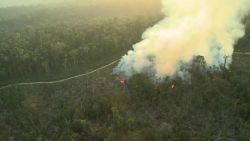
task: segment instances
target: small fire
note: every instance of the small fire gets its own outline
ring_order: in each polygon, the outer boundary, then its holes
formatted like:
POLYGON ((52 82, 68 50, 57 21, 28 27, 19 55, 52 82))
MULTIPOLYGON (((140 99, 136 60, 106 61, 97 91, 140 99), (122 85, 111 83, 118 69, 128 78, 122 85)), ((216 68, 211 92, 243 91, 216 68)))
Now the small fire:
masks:
POLYGON ((172 83, 171 83, 170 87, 171 89, 175 89, 176 87, 176 83, 174 82, 172 83))
POLYGON ((121 85, 122 84, 125 84, 125 80, 120 80, 121 85))
POLYGON ((117 78, 115 80, 119 82, 121 85, 125 85, 126 84, 126 80, 123 79, 119 77, 115 77, 117 78))

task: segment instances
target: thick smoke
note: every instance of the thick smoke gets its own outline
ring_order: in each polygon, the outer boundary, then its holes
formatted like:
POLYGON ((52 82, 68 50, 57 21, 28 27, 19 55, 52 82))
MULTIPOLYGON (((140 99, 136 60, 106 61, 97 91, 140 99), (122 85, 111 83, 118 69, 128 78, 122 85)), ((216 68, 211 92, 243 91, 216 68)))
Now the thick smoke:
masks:
MULTIPOLYGON (((162 10, 166 17, 161 21, 152 27, 146 30, 142 37, 144 39, 133 46, 133 50, 129 51, 121 60, 118 65, 114 70, 115 73, 124 75, 128 78, 135 74, 140 73, 151 72, 155 78, 162 78, 180 73, 179 66, 180 62, 187 63, 191 61, 194 56, 200 55, 204 57, 208 66, 219 66, 224 63, 224 57, 228 55, 230 61, 231 60, 234 49, 234 45, 240 38, 244 36, 244 26, 242 23, 243 18, 245 17, 250 8, 250 0, 162 0, 163 10, 162 10)), ((227 66, 231 63, 229 60, 227 66)))

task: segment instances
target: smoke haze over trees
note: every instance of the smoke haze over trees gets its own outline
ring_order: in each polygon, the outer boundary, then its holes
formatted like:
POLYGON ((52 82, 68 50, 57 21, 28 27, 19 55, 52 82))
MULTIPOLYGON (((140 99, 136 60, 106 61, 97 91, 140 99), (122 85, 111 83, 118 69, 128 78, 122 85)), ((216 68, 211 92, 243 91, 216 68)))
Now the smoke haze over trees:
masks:
MULTIPOLYGON (((146 75, 136 75, 126 82, 126 86, 122 85, 117 78, 118 76, 111 75, 114 66, 87 76, 57 84, 43 85, 13 86, 8 89, 0 90, 0 141, 129 141, 250 141, 250 62, 249 55, 239 55, 234 53, 232 63, 227 70, 222 66, 221 71, 213 71, 206 68, 206 62, 203 56, 197 56, 187 70, 190 74, 191 83, 184 82, 177 76, 174 81, 166 78, 160 84, 150 80, 146 75)), ((88 72, 118 59, 130 49, 132 45, 140 41, 142 33, 164 17, 160 13, 159 5, 141 4, 142 0, 136 2, 121 0, 125 3, 131 3, 129 7, 113 0, 112 3, 95 5, 87 4, 78 5, 77 3, 66 5, 50 5, 0 8, 0 86, 21 82, 46 81, 56 80, 88 72)), ((246 35, 236 45, 235 50, 239 52, 250 52, 250 16, 243 21, 246 26, 246 35)))
POLYGON ((1 0, 0 3, 0 7, 4 7, 19 6, 39 5, 50 4, 66 4, 87 5, 104 4, 133 4, 140 3, 142 7, 143 6, 146 4, 153 6, 153 5, 161 3, 160 2, 160 0, 1 0))

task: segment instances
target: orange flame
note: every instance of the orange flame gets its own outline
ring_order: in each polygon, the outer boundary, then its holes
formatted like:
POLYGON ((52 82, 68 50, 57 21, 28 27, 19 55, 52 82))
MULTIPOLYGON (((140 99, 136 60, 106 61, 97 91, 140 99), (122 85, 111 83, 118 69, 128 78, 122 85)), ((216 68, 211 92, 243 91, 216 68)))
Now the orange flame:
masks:
POLYGON ((176 83, 172 83, 170 86, 171 89, 175 89, 176 87, 176 83))
POLYGON ((120 80, 120 83, 124 85, 125 84, 125 80, 120 80))

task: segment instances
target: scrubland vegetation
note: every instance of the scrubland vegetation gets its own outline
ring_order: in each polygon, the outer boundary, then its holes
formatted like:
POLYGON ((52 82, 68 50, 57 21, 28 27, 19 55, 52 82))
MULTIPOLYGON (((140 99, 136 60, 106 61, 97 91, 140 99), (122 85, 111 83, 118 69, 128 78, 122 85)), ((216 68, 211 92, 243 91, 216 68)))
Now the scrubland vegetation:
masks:
MULTIPOLYGON (((128 90, 122 87, 112 74, 112 67, 88 76, 58 84, 48 85, 38 85, 14 87, 8 89, 0 90, 0 141, 7 141, 250 141, 250 71, 249 56, 235 54, 230 70, 223 69, 219 72, 201 71, 206 67, 203 57, 197 57, 189 71, 191 75, 191 82, 184 82, 178 78, 175 79, 176 89, 169 88, 172 82, 168 79, 161 83, 155 83, 146 76, 136 75, 128 81, 128 90)), ((141 35, 145 29, 161 19, 162 15, 152 10, 150 14, 142 10, 134 9, 128 11, 114 8, 99 6, 93 10, 93 6, 77 7, 70 7, 64 6, 59 8, 49 7, 20 7, 0 9, 0 85, 4 85, 17 82, 47 81, 54 80, 86 72, 108 63, 119 58, 129 50, 135 42, 140 41, 141 35)), ((237 43, 236 51, 246 52, 250 50, 250 18, 246 18, 247 29, 246 36, 237 43)))

